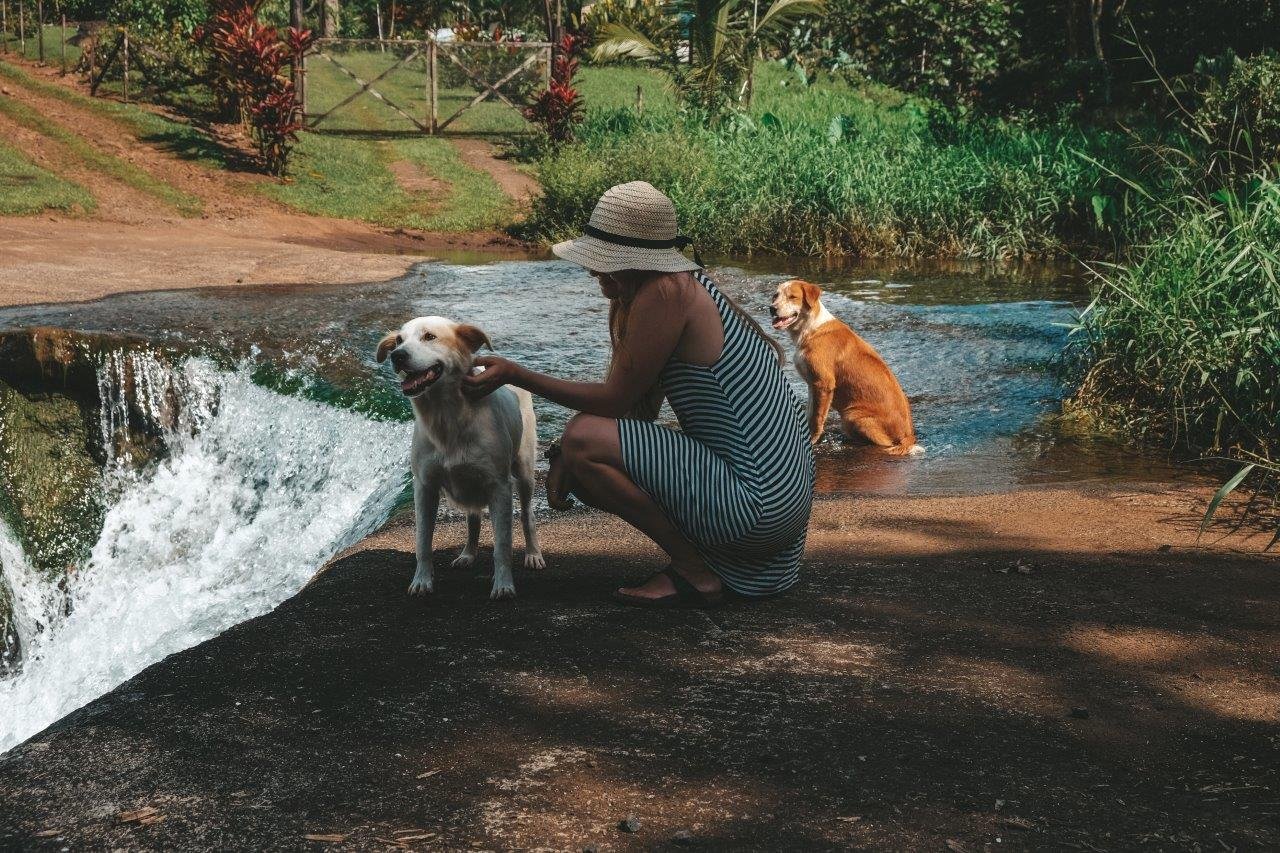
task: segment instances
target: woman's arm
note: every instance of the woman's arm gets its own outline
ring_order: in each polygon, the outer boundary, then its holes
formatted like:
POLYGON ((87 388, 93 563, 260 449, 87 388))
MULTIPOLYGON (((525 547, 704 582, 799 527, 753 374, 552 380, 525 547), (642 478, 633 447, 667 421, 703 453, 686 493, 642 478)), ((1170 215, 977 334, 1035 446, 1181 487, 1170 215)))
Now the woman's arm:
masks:
POLYGON ((463 378, 464 388, 471 397, 482 397, 504 384, 515 385, 572 410, 605 417, 620 418, 625 416, 657 381, 660 373, 678 344, 687 321, 684 301, 678 287, 667 278, 644 285, 637 294, 631 308, 623 344, 615 354, 613 367, 604 382, 580 382, 564 380, 529 370, 508 360, 496 357, 477 358, 475 363, 486 368, 484 373, 463 378))

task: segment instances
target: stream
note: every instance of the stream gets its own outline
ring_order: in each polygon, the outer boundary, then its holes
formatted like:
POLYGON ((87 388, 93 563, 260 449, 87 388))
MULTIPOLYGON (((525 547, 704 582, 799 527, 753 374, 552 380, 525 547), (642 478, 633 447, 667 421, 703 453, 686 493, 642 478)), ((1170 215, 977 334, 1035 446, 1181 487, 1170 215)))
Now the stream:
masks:
MULTIPOLYGON (((92 335, 127 333, 145 342, 141 348, 95 351, 96 399, 86 435, 101 474, 92 491, 102 510, 73 564, 55 569, 0 515, 0 639, 9 638, 0 670, 0 754, 161 659, 271 609, 298 591, 329 558, 370 533, 407 502, 409 410, 391 373, 372 360, 377 340, 409 317, 435 313, 479 325, 491 336, 498 353, 567 378, 598 379, 608 358, 607 304, 585 272, 559 261, 508 261, 485 264, 423 263, 402 279, 369 285, 252 287, 124 294, 89 303, 0 309, 0 333, 40 325, 92 335), (141 460, 121 438, 132 430, 150 435, 155 447, 141 460)), ((819 448, 819 491, 828 494, 957 494, 1005 491, 1030 484, 1095 480, 1162 481, 1170 469, 1091 438, 1066 435, 1053 418, 1065 393, 1059 369, 1070 326, 1089 295, 1078 275, 1050 270, 1024 276, 984 270, 858 268, 807 274, 827 290, 823 303, 876 347, 894 369, 911 400, 923 457, 892 461, 829 437, 819 448)), ((764 322, 774 286, 789 275, 777 266, 712 270, 723 289, 764 322)), ((537 400, 540 444, 557 436, 571 412, 537 400)), ((798 394, 805 389, 788 364, 798 394)))

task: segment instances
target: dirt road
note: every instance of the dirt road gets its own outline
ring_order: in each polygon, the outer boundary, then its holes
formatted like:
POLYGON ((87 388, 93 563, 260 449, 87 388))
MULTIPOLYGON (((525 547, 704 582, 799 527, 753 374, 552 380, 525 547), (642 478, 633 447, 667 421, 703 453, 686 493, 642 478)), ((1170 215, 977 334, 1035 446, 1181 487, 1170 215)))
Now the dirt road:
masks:
MULTIPOLYGON (((1251 552, 1194 548, 1191 493, 1054 490, 993 497, 825 501, 817 507, 802 585, 781 599, 709 612, 622 610, 606 601, 609 589, 656 566, 656 556, 621 525, 597 515, 571 515, 543 525, 550 569, 517 576, 520 598, 509 606, 488 603, 484 577, 446 569, 430 602, 404 596, 413 565, 410 528, 398 523, 362 544, 276 611, 165 660, 0 760, 0 844, 27 848, 232 849, 641 849, 1114 850, 1273 849, 1280 844, 1278 735, 1280 720, 1280 564, 1251 552)), ((438 566, 462 533, 446 527, 438 566)))
MULTIPOLYGON (((0 217, 0 305, 87 300, 122 291, 265 283, 355 283, 393 278, 417 261, 454 252, 480 252, 514 256, 527 256, 526 248, 499 232, 439 233, 384 229, 367 223, 310 216, 291 211, 255 191, 255 185, 270 179, 246 172, 215 170, 158 145, 142 143, 128 125, 5 77, 1 96, 12 99, 104 156, 165 191, 179 191, 203 212, 187 218, 161 198, 110 172, 88 168, 64 146, 0 113, 0 136, 20 146, 39 165, 84 186, 99 203, 93 215, 74 216, 0 217)), ((48 84, 74 88, 74 82, 28 64, 22 71, 48 84)))

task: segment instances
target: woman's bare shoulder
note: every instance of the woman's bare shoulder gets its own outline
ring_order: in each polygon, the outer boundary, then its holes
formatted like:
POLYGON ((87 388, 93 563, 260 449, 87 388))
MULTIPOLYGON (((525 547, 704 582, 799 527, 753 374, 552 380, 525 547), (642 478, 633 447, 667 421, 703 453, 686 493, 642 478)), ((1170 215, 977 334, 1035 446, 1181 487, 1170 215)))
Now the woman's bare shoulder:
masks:
POLYGON ((646 293, 653 299, 668 302, 686 303, 700 288, 690 273, 684 272, 655 272, 641 291, 642 294, 646 293))

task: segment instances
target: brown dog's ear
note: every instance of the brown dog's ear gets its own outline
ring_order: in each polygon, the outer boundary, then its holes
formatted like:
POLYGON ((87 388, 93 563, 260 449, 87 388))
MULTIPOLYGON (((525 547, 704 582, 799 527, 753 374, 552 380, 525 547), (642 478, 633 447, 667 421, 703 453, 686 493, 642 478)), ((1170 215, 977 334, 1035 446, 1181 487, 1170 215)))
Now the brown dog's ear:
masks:
POLYGON ((807 282, 802 282, 801 285, 803 296, 803 304, 807 310, 813 310, 819 302, 822 291, 818 286, 807 282))
POLYGON ((397 345, 397 334, 393 332, 385 336, 379 343, 376 352, 376 359, 377 363, 381 363, 385 361, 388 355, 397 345))
POLYGON ((485 346, 492 350, 493 346, 486 333, 477 327, 470 325, 464 324, 458 326, 455 330, 455 334, 467 347, 473 353, 479 350, 481 346, 485 346))

